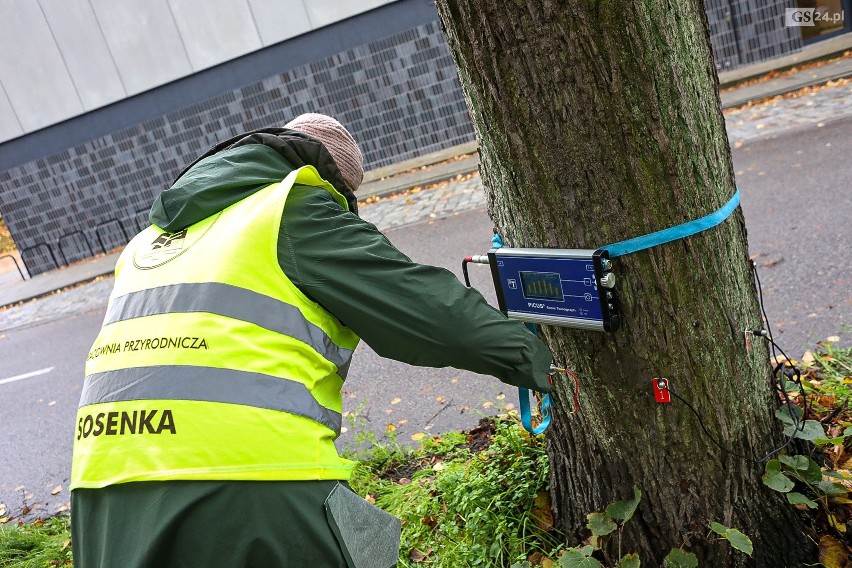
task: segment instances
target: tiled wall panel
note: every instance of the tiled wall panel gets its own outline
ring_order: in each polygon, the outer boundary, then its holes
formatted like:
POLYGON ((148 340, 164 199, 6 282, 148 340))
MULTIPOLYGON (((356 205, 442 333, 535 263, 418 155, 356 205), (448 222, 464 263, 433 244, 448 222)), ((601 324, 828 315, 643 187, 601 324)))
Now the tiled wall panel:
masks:
POLYGON ((250 129, 283 124, 303 112, 322 112, 336 117, 352 131, 364 153, 367 170, 472 140, 473 132, 452 59, 436 20, 385 39, 350 49, 134 126, 0 173, 1 209, 31 275, 120 246, 143 226, 153 198, 167 187, 180 170, 214 143, 250 129))

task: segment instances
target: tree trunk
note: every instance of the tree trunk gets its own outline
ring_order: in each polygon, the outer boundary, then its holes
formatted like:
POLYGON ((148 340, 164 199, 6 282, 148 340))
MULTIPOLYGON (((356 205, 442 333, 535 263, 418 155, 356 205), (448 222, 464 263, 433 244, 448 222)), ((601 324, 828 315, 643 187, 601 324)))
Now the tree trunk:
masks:
MULTIPOLYGON (((735 184, 704 9, 701 0, 616 2, 581 0, 436 0, 479 140, 483 182, 488 194, 489 213, 509 246, 592 249, 696 219, 720 208, 734 194, 735 184)), ((651 378, 668 377, 672 389, 693 405, 717 440, 738 454, 759 457, 783 443, 771 389, 767 347, 761 340, 747 351, 742 330, 762 327, 742 213, 739 207, 725 223, 695 236, 617 259, 615 269, 623 325, 615 334, 543 326, 543 333, 557 362, 575 370, 581 379, 580 413, 573 417, 572 384, 557 385, 553 422, 548 435, 554 507, 569 544, 577 544, 585 536, 586 514, 631 496, 634 484, 644 492, 637 516, 625 526, 623 551, 637 551, 646 565, 658 565, 673 546, 697 553, 702 566, 797 566, 812 553, 789 505, 760 482, 764 465, 729 454, 713 444, 687 406, 674 398, 670 404, 655 404, 651 378), (753 559, 706 535, 711 520, 740 529, 753 540, 753 559)))

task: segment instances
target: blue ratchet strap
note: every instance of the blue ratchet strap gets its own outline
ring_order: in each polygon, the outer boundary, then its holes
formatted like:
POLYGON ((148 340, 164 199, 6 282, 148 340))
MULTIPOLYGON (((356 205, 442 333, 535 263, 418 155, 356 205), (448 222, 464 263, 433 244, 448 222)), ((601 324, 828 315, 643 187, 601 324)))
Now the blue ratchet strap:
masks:
POLYGON ((690 236, 716 226, 728 218, 740 203, 740 193, 738 187, 731 199, 717 211, 698 219, 642 236, 600 247, 608 252, 610 258, 615 258, 650 248, 690 236))
MULTIPOLYGON (((551 421, 550 402, 550 394, 545 394, 542 398, 539 408, 539 412, 542 417, 541 422, 535 427, 532 426, 532 421, 529 389, 518 386, 520 412, 522 425, 530 434, 537 435, 543 433, 549 426, 551 421)), ((495 233, 491 240, 492 248, 500 248, 504 246, 503 240, 500 235, 495 233)), ((537 330, 535 325, 527 322, 526 326, 529 331, 537 336, 537 330)))

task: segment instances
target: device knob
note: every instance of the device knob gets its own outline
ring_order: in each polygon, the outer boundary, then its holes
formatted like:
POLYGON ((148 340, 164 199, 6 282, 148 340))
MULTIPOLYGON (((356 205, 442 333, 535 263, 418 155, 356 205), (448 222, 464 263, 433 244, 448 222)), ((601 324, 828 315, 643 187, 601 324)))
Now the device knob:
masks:
POLYGON ((610 272, 602 276, 600 280, 600 285, 606 288, 613 288, 615 285, 615 274, 610 272))

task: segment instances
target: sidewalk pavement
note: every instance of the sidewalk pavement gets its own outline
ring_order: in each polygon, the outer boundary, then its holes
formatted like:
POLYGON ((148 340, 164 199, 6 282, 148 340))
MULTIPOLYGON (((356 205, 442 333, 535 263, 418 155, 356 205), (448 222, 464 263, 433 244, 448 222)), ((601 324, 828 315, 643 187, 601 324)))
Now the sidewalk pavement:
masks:
MULTIPOLYGON (((721 89, 720 96, 723 109, 729 109, 810 86, 821 85, 837 79, 852 76, 852 57, 845 57, 815 68, 797 71, 757 83, 749 84, 752 79, 808 62, 826 58, 852 49, 852 33, 804 49, 799 53, 740 69, 719 74, 721 89)), ((408 190, 460 177, 478 170, 479 162, 476 143, 472 142, 367 172, 364 183, 358 193, 362 203, 389 196, 408 190)), ((91 281, 101 276, 112 274, 119 253, 100 256, 22 280, 10 259, 4 259, 0 266, 0 309, 41 297, 66 288, 91 281)), ((438 199, 448 201, 452 198, 455 206, 485 203, 471 195, 478 185, 474 183, 462 183, 456 196, 445 194, 438 199)), ((407 223, 408 216, 396 207, 395 218, 385 219, 382 230, 407 223)), ((416 204, 422 202, 424 197, 406 198, 405 204, 416 204)), ((433 217, 445 207, 441 203, 429 215, 433 217)), ((367 219, 378 225, 377 220, 367 219)))

